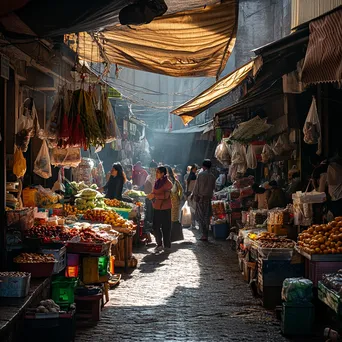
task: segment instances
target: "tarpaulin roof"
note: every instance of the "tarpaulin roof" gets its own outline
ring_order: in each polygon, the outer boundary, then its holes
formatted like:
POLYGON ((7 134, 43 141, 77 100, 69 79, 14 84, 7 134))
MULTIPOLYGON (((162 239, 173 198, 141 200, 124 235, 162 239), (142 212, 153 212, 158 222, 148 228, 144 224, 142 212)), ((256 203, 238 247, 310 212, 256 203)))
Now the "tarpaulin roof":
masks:
POLYGON ((74 42, 71 47, 77 51, 82 59, 95 62, 100 62, 104 60, 108 62, 131 68, 178 77, 189 76, 218 76, 224 68, 234 46, 237 27, 237 13, 238 7, 237 0, 226 0, 219 4, 184 12, 163 16, 146 25, 136 26, 132 29, 125 26, 115 26, 100 32, 95 36, 80 32, 77 46, 75 37, 69 38, 69 43, 74 42))
POLYGON ((342 80, 342 7, 339 7, 339 9, 325 16, 310 23, 310 34, 309 41, 302 72, 302 81, 307 84, 310 84, 326 82, 333 82, 342 80))
POLYGON ((249 74, 249 73, 253 68, 255 64, 254 61, 251 61, 239 68, 233 72, 227 75, 218 81, 206 90, 194 98, 171 112, 171 113, 181 117, 184 124, 188 123, 195 118, 195 117, 208 108, 219 101, 222 97, 226 95, 242 82, 249 74))
MULTIPOLYGON (((118 18, 120 10, 135 1, 119 0, 99 0, 93 1, 69 0, 31 0, 26 5, 15 12, 20 18, 24 22, 40 37, 62 35, 73 32, 92 31, 96 31, 112 25, 120 24, 118 18)), ((168 8, 167 14, 183 11, 214 4, 220 0, 166 0, 168 8)), ((3 13, 4 15, 9 10, 15 10, 21 6, 12 6, 12 8, 6 7, 3 13)), ((25 0, 15 0, 15 3, 20 2, 25 0)), ((1 3, 0 10, 4 7, 1 3)))

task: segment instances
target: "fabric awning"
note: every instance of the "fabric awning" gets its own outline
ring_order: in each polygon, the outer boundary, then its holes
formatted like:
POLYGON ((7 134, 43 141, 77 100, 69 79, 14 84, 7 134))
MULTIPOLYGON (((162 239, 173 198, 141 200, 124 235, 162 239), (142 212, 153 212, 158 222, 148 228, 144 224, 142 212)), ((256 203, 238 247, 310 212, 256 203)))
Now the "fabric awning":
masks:
POLYGON ((171 113, 181 117, 184 124, 187 124, 202 112, 219 101, 222 97, 226 95, 241 83, 249 74, 255 65, 254 59, 233 72, 227 75, 218 81, 213 85, 203 92, 196 97, 174 110, 171 113))
POLYGON ((98 33, 97 35, 91 36, 87 33, 80 33, 78 49, 76 45, 77 38, 70 36, 69 42, 72 48, 78 51, 81 59, 94 62, 107 62, 135 69, 178 77, 192 76, 218 76, 224 68, 234 46, 237 27, 237 0, 226 0, 219 4, 184 12, 163 16, 146 25, 136 26, 132 29, 124 26, 115 26, 98 33))
MULTIPOLYGON (((64 35, 72 32, 97 31, 107 27, 119 24, 118 18, 120 10, 134 1, 120 0, 99 0, 93 1, 69 0, 30 0, 28 4, 15 12, 20 18, 25 23, 40 37, 64 35)), ((168 6, 168 10, 166 14, 170 14, 214 4, 219 2, 219 0, 165 0, 168 6)), ((26 1, 24 0, 14 0, 14 3, 26 1)))
POLYGON ((212 120, 208 122, 207 123, 195 126, 187 127, 187 128, 170 131, 166 131, 161 129, 157 129, 151 130, 156 133, 171 134, 189 134, 202 133, 204 134, 209 132, 214 129, 213 125, 213 121, 212 120))
POLYGON ((339 9, 325 16, 310 23, 310 33, 309 42, 305 58, 302 74, 302 81, 306 84, 313 84, 327 82, 334 82, 342 80, 342 7, 339 7, 339 9))

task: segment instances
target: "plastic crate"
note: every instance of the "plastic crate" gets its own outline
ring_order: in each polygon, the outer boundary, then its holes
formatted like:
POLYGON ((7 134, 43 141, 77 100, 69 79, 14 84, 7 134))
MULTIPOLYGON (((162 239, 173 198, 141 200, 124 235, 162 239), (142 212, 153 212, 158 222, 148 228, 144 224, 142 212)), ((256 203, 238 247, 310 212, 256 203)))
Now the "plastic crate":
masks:
POLYGON ((313 282, 314 287, 318 287, 318 281, 322 280, 323 276, 323 274, 327 274, 334 273, 341 269, 342 269, 342 262, 331 262, 311 261, 306 259, 305 262, 305 277, 309 279, 313 282))
POLYGON ((62 307, 67 307, 67 308, 72 304, 74 303, 74 294, 75 288, 77 284, 78 279, 76 278, 68 278, 61 276, 56 276, 52 281, 52 298, 55 302, 57 304, 61 306, 62 307))
POLYGON ((43 342, 47 341, 56 342, 65 342, 74 341, 75 337, 76 327, 76 319, 75 310, 65 313, 56 313, 38 314, 27 312, 24 317, 24 322, 25 340, 28 341, 43 342))
POLYGON ((114 208, 115 212, 122 216, 124 219, 128 219, 129 217, 129 215, 132 210, 133 209, 119 208, 114 208))
POLYGON ((342 298, 334 291, 328 288, 320 281, 318 283, 318 298, 328 306, 340 316, 342 316, 342 298))
POLYGON ((259 257, 258 264, 258 278, 260 285, 265 286, 283 286, 283 281, 287 278, 296 278, 304 276, 304 264, 292 264, 291 261, 283 260, 265 260, 259 257))
POLYGON ((77 278, 79 275, 79 266, 66 266, 65 273, 65 277, 70 278, 77 278))
POLYGON ((300 304, 282 303, 282 309, 281 330, 284 335, 309 335, 312 333, 312 329, 314 320, 314 306, 310 303, 300 304))
POLYGON ((30 286, 31 274, 27 273, 25 277, 12 277, 8 276, 2 277, 0 275, 0 297, 14 297, 19 298, 26 297, 28 294, 30 286))
POLYGON ((229 234, 229 230, 228 225, 227 223, 223 224, 218 224, 212 225, 212 229, 213 235, 215 239, 225 239, 227 238, 229 234))
POLYGON ((67 266, 78 266, 80 261, 79 260, 80 258, 78 254, 74 254, 68 253, 67 256, 67 266))
POLYGON ((67 247, 63 246, 60 248, 45 248, 40 251, 44 254, 50 254, 54 255, 54 256, 57 261, 57 263, 55 263, 53 270, 53 274, 57 274, 64 270, 66 266, 66 248, 67 247))
POLYGON ((104 276, 108 274, 109 258, 108 256, 103 256, 98 258, 98 266, 99 276, 104 276))

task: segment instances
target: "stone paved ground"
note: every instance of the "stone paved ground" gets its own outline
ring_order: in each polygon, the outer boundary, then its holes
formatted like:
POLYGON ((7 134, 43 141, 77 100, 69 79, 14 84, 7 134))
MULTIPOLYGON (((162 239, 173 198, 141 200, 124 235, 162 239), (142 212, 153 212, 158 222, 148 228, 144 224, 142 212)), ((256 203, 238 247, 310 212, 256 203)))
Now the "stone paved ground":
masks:
POLYGON ((192 230, 184 230, 185 236, 185 241, 173 244, 173 252, 169 255, 155 255, 151 253, 152 248, 144 248, 134 255, 139 259, 138 267, 110 293, 111 299, 102 313, 102 319, 95 327, 79 329, 76 342, 139 341, 273 341, 281 342, 288 341, 280 333, 279 323, 272 312, 264 310, 252 296, 238 269, 236 253, 230 250, 227 242, 219 242, 212 240, 208 243, 197 242, 192 230))

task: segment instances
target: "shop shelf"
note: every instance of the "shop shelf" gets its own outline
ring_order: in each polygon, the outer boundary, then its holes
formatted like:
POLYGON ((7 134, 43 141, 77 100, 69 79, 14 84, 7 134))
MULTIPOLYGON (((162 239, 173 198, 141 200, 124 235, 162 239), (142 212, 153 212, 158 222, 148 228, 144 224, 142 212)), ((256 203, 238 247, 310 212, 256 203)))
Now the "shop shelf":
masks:
POLYGON ((4 277, 0 277, 0 297, 13 297, 22 298, 27 296, 29 291, 30 286, 31 274, 27 273, 25 277, 10 277, 6 276, 4 277))
POLYGON ((45 248, 40 251, 44 254, 50 254, 54 255, 54 256, 57 261, 54 266, 53 273, 53 274, 57 274, 64 270, 66 266, 66 248, 64 245, 61 248, 57 248, 61 246, 56 246, 56 248, 45 248))
POLYGON ((68 278, 61 276, 56 276, 52 281, 52 298, 55 302, 57 304, 61 306, 62 307, 68 307, 72 304, 74 303, 74 294, 75 288, 77 284, 78 279, 76 278, 68 278))
POLYGON ((314 320, 314 305, 310 303, 300 304, 282 303, 282 309, 281 330, 284 335, 309 335, 312 333, 312 329, 314 320))
POLYGON ((64 342, 74 341, 75 337, 76 327, 76 319, 75 310, 64 313, 55 313, 37 314, 33 312, 27 312, 24 317, 24 323, 25 339, 28 341, 45 342, 48 335, 48 340, 52 342, 59 342, 66 341, 64 342))

